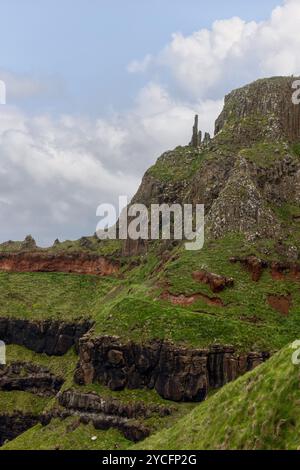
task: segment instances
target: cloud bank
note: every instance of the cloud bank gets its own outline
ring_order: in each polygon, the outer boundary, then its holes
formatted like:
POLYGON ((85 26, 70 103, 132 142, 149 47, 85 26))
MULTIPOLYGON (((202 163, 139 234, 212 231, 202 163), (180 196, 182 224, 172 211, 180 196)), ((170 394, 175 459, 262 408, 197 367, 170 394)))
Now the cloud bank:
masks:
MULTIPOLYGON (((55 238, 74 238, 94 232, 97 222, 95 213, 97 205, 104 202, 116 202, 119 195, 125 194, 131 197, 137 188, 143 173, 163 151, 189 141, 194 113, 199 113, 200 127, 205 131, 212 131, 214 121, 221 109, 224 94, 236 87, 262 76, 300 74, 299 37, 300 0, 287 0, 272 12, 269 19, 263 22, 246 22, 239 18, 215 21, 210 30, 202 29, 188 36, 175 32, 169 43, 156 55, 149 55, 128 65, 128 73, 142 73, 145 78, 145 85, 137 94, 131 109, 121 114, 115 113, 105 118, 93 119, 88 117, 67 115, 56 117, 45 114, 31 117, 19 108, 8 105, 0 107, 0 215, 2 223, 0 240, 19 239, 30 233, 42 244, 51 244, 55 238)), ((10 83, 15 85, 15 95, 26 95, 40 92, 40 83, 14 79, 10 76, 10 83)))

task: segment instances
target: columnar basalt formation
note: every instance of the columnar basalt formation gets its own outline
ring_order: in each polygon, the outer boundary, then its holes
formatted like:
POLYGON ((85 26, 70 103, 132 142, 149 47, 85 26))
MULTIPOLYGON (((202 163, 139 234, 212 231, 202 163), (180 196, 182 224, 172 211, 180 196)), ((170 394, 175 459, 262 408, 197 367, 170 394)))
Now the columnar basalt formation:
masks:
POLYGON ((15 344, 26 347, 38 353, 45 353, 49 355, 55 355, 59 356, 63 355, 73 346, 77 347, 79 339, 91 328, 92 322, 88 321, 84 321, 76 323, 71 323, 47 320, 45 321, 33 321, 11 318, 0 318, 0 338, 7 344, 15 344))
MULTIPOLYGON (((295 77, 274 77, 269 79, 258 80, 242 88, 233 91, 225 97, 225 103, 223 111, 216 122, 215 131, 217 135, 234 115, 236 120, 241 122, 250 116, 258 116, 265 117, 267 122, 265 128, 261 127, 261 133, 267 132, 266 137, 281 138, 285 138, 289 141, 300 141, 300 107, 295 105, 292 100, 294 90, 292 86, 296 79, 295 77)), ((236 139, 241 138, 243 129, 237 126, 236 131, 236 139)), ((248 145, 250 136, 249 133, 243 137, 248 137, 248 145)), ((262 134, 259 134, 255 137, 257 138, 262 134)))
POLYGON ((80 384, 99 382, 109 387, 113 390, 121 390, 125 388, 146 388, 155 389, 163 398, 175 401, 200 401, 204 400, 210 388, 220 387, 257 365, 263 362, 269 357, 269 353, 251 353, 244 355, 236 354, 234 348, 227 346, 214 346, 210 349, 190 349, 181 347, 162 341, 154 341, 147 344, 137 344, 132 342, 124 343, 118 338, 112 337, 89 338, 88 334, 80 340, 79 351, 80 359, 75 375, 75 381, 80 384))
POLYGON ((97 275, 101 276, 112 275, 118 273, 119 269, 118 263, 110 261, 104 257, 95 254, 83 253, 74 253, 70 254, 64 253, 53 254, 33 251, 34 252, 0 253, 0 271, 13 272, 57 272, 83 274, 97 275))
POLYGON ((202 132, 200 131, 198 131, 198 115, 195 115, 193 129, 192 138, 190 144, 192 147, 197 148, 201 145, 202 137, 202 132))

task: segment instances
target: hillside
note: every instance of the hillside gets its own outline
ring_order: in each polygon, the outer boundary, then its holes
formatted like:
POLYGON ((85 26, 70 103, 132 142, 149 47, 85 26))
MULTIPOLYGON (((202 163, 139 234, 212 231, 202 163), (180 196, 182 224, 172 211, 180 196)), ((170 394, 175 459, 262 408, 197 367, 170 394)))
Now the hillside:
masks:
MULTIPOLYGON (((187 440, 199 448, 296 447, 289 429, 271 438, 271 427, 266 427, 266 437, 258 435, 269 411, 267 388, 270 382, 293 396, 296 385, 296 369, 288 365, 288 349, 270 359, 275 353, 300 336, 300 192, 300 109, 291 102, 293 77, 277 77, 258 81, 230 93, 225 99, 224 109, 216 122, 215 136, 201 138, 196 124, 191 143, 164 153, 146 173, 132 202, 150 203, 205 203, 206 227, 204 249, 194 252, 185 250, 184 244, 178 241, 101 241, 94 235, 75 241, 56 242, 49 248, 39 248, 31 236, 20 242, 10 241, 0 245, 0 338, 7 343, 7 366, 0 366, 0 392, 3 406, 0 412, 0 444, 9 441, 3 448, 106 448, 125 448, 150 436, 144 446, 162 447, 187 446, 178 436, 187 419, 196 423, 187 440), (252 415, 246 416, 254 400, 260 401, 252 415), (216 419, 209 422, 207 417, 213 408, 217 409, 216 419), (253 377, 254 385, 247 390, 248 377, 253 377), (156 435, 157 430, 166 427, 171 429, 156 435), (207 425, 211 431, 200 432, 207 425), (231 431, 234 425, 240 433, 231 431), (276 373, 270 369, 276 364, 276 373)), ((274 426, 295 414, 295 427, 298 416, 292 401, 287 411, 274 395, 274 415, 268 424, 274 426)))
POLYGON ((290 346, 280 351, 266 363, 232 383, 225 386, 213 396, 209 398, 169 429, 164 430, 150 437, 136 447, 138 449, 159 449, 166 450, 178 449, 207 450, 211 449, 224 450, 299 450, 300 411, 299 406, 299 367, 292 364, 291 357, 293 351, 290 346))

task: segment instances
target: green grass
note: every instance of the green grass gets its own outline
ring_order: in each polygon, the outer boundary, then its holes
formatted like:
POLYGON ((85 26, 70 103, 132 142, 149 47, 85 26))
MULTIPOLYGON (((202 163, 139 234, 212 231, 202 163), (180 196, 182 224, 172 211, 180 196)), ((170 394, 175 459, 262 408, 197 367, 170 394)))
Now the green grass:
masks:
POLYGON ((65 387, 73 385, 73 376, 78 361, 78 357, 75 352, 74 348, 70 349, 67 354, 60 356, 50 356, 32 351, 22 346, 14 345, 6 345, 6 359, 8 365, 14 362, 22 362, 33 363, 40 366, 46 367, 54 375, 61 377, 65 380, 65 387))
POLYGON ((51 400, 51 398, 37 396, 32 394, 28 392, 18 391, 0 391, 0 414, 12 414, 17 411, 25 413, 41 414, 45 408, 51 400))
POLYGON ((129 271, 124 271, 122 279, 57 273, 0 273, 1 316, 12 316, 17 318, 40 319, 51 318, 63 320, 74 320, 90 318, 95 321, 94 335, 119 335, 123 340, 146 341, 158 338, 199 347, 205 347, 215 343, 231 343, 239 350, 260 349, 277 350, 289 341, 300 329, 300 307, 299 282, 290 280, 274 281, 266 269, 259 282, 253 282, 250 275, 239 263, 233 264, 228 261, 233 255, 244 256, 251 254, 259 254, 256 246, 245 242, 242 236, 233 233, 219 240, 206 242, 203 249, 195 253, 187 251, 182 247, 175 248, 170 254, 170 259, 160 266, 161 256, 155 244, 148 254, 137 258, 137 266, 129 271), (217 294, 212 293, 209 287, 194 280, 192 276, 193 272, 201 269, 234 278, 234 287, 217 294), (201 297, 190 306, 176 306, 165 300, 160 300, 160 295, 165 289, 174 295, 182 294, 188 296, 195 294, 201 294, 210 297, 220 297, 225 307, 210 305, 201 297), (270 307, 267 300, 269 294, 292 295, 292 305, 289 316, 285 317, 270 307))
POLYGON ((96 306, 107 293, 113 288, 117 281, 115 278, 58 273, 6 273, 0 272, 0 294, 1 300, 0 317, 15 317, 25 319, 46 319, 52 318, 64 320, 83 319, 92 317, 96 306))
POLYGON ((77 418, 70 417, 63 421, 56 419, 51 421, 50 424, 44 427, 39 424, 35 426, 13 440, 4 445, 0 450, 109 450, 126 449, 133 444, 126 439, 121 433, 113 429, 106 431, 96 430, 92 424, 86 425, 80 424, 77 418), (96 436, 96 440, 91 439, 96 436))
POLYGON ((186 147, 178 147, 174 150, 163 154, 157 161, 147 172, 147 174, 152 176, 160 181, 167 183, 173 183, 191 179, 195 173, 201 166, 206 156, 205 151, 196 149, 187 145, 186 147))
POLYGON ((77 240, 65 240, 46 248, 37 247, 33 249, 24 248, 23 241, 9 241, 0 244, 0 253, 14 253, 22 251, 32 251, 47 254, 51 254, 68 253, 66 254, 87 253, 110 257, 112 256, 119 257, 121 252, 122 242, 119 240, 106 240, 104 241, 99 239, 95 236, 87 236, 77 240))
POLYGON ((263 168, 267 168, 274 164, 279 162, 287 153, 287 149, 283 142, 257 142, 259 143, 254 143, 251 147, 240 150, 240 155, 250 161, 255 163, 259 166, 263 168))
POLYGON ((274 450, 278 449, 289 450, 299 449, 300 443, 299 366, 293 365, 291 361, 292 349, 288 347, 281 351, 267 362, 250 373, 227 385, 180 420, 172 428, 161 431, 134 447, 138 449, 153 450, 161 449, 166 450, 182 450, 191 449, 196 450, 221 449, 240 450, 259 449, 274 450))
MULTIPOLYGON (((171 415, 163 418, 157 413, 152 413, 150 417, 137 419, 146 426, 154 433, 163 427, 172 425, 181 417, 194 408, 195 403, 174 403, 163 399, 153 390, 146 389, 136 390, 124 390, 120 392, 113 392, 109 388, 97 383, 84 386, 80 386, 74 383, 73 378, 78 359, 73 349, 61 357, 51 357, 33 352, 23 347, 14 345, 7 345, 7 364, 17 361, 28 362, 47 367, 51 372, 64 378, 64 383, 61 390, 74 389, 81 393, 94 392, 104 399, 114 399, 119 402, 128 405, 142 402, 148 406, 153 405, 166 406, 172 410, 171 415)), ((62 434, 63 438, 59 445, 63 449, 73 448, 88 449, 103 449, 125 448, 130 444, 123 437, 123 435, 111 429, 106 432, 95 432, 92 426, 84 426, 75 419, 63 421, 55 419, 45 428, 40 425, 36 426, 4 447, 8 449, 51 449, 56 447, 59 441, 58 436, 62 434), (98 442, 94 442, 89 438, 96 434, 99 438, 98 442), (77 426, 73 430, 73 424, 77 422, 77 426)), ((49 411, 53 408, 57 408, 58 404, 55 397, 45 398, 29 393, 15 392, 0 392, 0 413, 5 412, 11 414, 17 411, 25 413, 33 413, 38 415, 45 411, 49 411)))

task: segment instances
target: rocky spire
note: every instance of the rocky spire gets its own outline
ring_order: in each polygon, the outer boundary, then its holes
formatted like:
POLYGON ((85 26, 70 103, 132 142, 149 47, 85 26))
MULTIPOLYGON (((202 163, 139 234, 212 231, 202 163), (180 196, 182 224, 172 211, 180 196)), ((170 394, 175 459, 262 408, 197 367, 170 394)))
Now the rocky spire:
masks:
POLYGON ((36 243, 34 239, 31 235, 27 235, 22 243, 22 249, 35 249, 37 247, 36 243))
POLYGON ((192 139, 190 143, 191 146, 195 148, 197 148, 201 145, 202 137, 202 132, 200 131, 198 131, 198 115, 195 115, 193 130, 192 139))
POLYGON ((211 138, 209 133, 207 132, 206 131, 204 136, 203 143, 203 144, 207 146, 211 142, 211 138))

